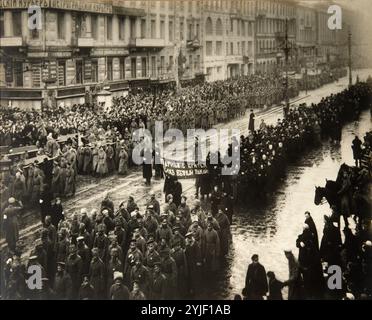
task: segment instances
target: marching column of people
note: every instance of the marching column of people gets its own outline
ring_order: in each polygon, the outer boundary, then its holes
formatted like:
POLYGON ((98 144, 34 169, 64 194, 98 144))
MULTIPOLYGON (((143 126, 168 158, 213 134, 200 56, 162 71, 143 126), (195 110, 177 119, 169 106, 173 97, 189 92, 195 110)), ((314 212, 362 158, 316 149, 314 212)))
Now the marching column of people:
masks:
MULTIPOLYGON (((182 195, 179 204, 173 203, 174 194, 166 194, 168 201, 164 206, 160 205, 154 194, 151 194, 145 208, 140 211, 133 197, 129 197, 127 203, 122 202, 116 211, 114 204, 108 194, 102 202, 100 209, 89 213, 84 209, 68 218, 62 215, 58 218, 54 216, 56 212, 52 211, 45 217, 40 239, 36 241, 26 265, 21 262, 21 253, 16 242, 11 246, 5 267, 5 297, 9 299, 156 299, 197 298, 203 294, 205 282, 212 281, 228 251, 230 236, 230 222, 221 207, 215 215, 205 212, 198 200, 190 209, 186 196, 182 195), (29 290, 25 281, 29 275, 25 272, 31 266, 39 266, 42 271, 43 288, 39 290, 29 290)), ((21 207, 11 197, 7 210, 10 220, 21 207)))

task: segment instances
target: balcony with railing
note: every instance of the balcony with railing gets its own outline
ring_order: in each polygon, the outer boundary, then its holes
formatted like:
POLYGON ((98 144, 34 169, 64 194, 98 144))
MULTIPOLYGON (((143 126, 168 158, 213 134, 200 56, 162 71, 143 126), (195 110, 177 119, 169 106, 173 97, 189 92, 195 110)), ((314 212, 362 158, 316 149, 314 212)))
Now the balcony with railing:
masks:
POLYGON ((197 38, 193 39, 187 40, 186 45, 186 47, 190 49, 195 50, 199 49, 201 46, 200 42, 197 38))

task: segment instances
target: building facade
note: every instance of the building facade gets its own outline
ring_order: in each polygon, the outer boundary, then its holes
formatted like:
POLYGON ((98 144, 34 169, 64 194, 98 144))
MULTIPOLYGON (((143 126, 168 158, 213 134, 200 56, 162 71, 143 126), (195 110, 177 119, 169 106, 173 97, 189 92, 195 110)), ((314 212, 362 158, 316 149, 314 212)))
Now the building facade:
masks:
POLYGON ((283 50, 286 44, 292 49, 289 53, 289 63, 293 64, 295 55, 294 50, 295 46, 296 24, 296 7, 293 2, 280 0, 256 0, 256 13, 255 18, 256 24, 255 41, 256 45, 255 58, 256 71, 259 73, 270 73, 278 71, 283 68, 285 61, 283 50), (284 37, 287 29, 288 38, 284 37))
POLYGON ((77 0, 62 1, 44 0, 40 2, 41 11, 28 14, 28 9, 35 1, 16 1, 2 2, 0 15, 1 29, 0 43, 1 47, 0 77, 2 94, 1 105, 10 103, 14 106, 40 108, 43 101, 54 105, 78 103, 84 102, 88 91, 97 89, 97 85, 107 88, 113 96, 125 94, 131 86, 147 85, 170 81, 191 79, 203 73, 202 64, 202 52, 199 38, 201 33, 201 1, 100 1, 83 3, 77 0), (41 22, 41 29, 30 29, 28 23, 33 13, 41 22))
POLYGON ((317 13, 315 9, 307 7, 302 6, 298 6, 296 9, 296 56, 298 67, 301 69, 305 69, 316 68, 317 62, 317 51, 318 47, 317 40, 317 13))
POLYGON ((203 52, 204 70, 207 81, 226 80, 224 79, 235 78, 242 75, 254 74, 254 21, 255 1, 238 1, 235 0, 231 1, 203 1, 203 20, 204 24, 203 41, 203 52))
POLYGON ((311 6, 303 3, 286 0, 190 0, 148 1, 96 0, 83 2, 78 0, 15 0, 0 2, 0 42, 1 50, 0 73, 1 105, 41 108, 42 103, 54 106, 62 104, 81 103, 92 98, 86 94, 105 88, 114 96, 126 94, 130 87, 156 85, 172 82, 181 83, 185 81, 198 78, 210 81, 223 80, 256 73, 284 72, 285 60, 284 47, 288 48, 288 70, 297 72, 305 67, 316 67, 328 63, 344 62, 347 55, 347 30, 345 18, 342 31, 330 30, 327 25, 329 17, 326 5, 311 6), (36 16, 41 25, 40 29, 29 28, 30 17, 36 16), (40 5, 40 11, 28 12, 29 7, 35 3, 40 5))

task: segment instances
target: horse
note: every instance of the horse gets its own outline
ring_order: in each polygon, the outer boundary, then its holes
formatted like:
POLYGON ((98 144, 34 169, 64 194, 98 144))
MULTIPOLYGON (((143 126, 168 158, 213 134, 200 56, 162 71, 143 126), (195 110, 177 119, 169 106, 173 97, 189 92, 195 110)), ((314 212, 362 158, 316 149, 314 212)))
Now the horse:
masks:
MULTIPOLYGON (((340 216, 341 208, 341 198, 338 193, 342 186, 335 181, 329 180, 326 179, 326 183, 325 187, 323 187, 315 186, 315 191, 314 204, 317 205, 323 204, 323 198, 324 200, 325 198, 329 205, 334 211, 336 213, 338 217, 340 216)), ((343 215, 345 223, 346 224, 348 224, 347 217, 343 215)))
MULTIPOLYGON (((315 191, 314 204, 317 205, 323 204, 323 200, 324 198, 339 216, 342 210, 342 197, 338 193, 341 189, 343 176, 345 172, 350 176, 352 185, 351 196, 349 200, 349 205, 350 211, 355 213, 355 215, 359 218, 359 222, 370 219, 372 215, 372 204, 370 200, 371 190, 367 190, 367 193, 361 192, 357 182, 359 174, 359 168, 347 166, 344 162, 340 167, 336 180, 337 181, 327 180, 327 178, 325 187, 315 187, 315 191)), ((347 217, 343 215, 346 225, 347 223, 347 217)))

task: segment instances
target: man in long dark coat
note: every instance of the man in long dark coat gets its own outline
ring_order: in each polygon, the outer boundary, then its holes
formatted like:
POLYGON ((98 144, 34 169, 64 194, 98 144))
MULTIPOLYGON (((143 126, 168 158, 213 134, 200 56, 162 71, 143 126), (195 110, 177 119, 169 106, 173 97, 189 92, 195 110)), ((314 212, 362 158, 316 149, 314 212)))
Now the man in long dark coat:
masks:
POLYGON ((16 198, 9 198, 8 203, 8 207, 4 210, 2 219, 3 223, 3 228, 5 232, 5 236, 9 249, 14 251, 16 247, 16 244, 19 238, 19 233, 18 216, 22 208, 22 206, 16 202, 16 198))
POLYGON ((152 156, 151 152, 147 149, 145 149, 142 154, 143 158, 142 171, 143 169, 143 178, 147 179, 146 180, 146 185, 150 185, 151 184, 152 172, 152 156))
POLYGON ((361 145, 362 145, 362 141, 357 137, 359 136, 355 136, 355 137, 352 142, 353 157, 355 161, 355 164, 357 167, 361 165, 362 150, 361 145))
POLYGON ((198 296, 201 286, 201 281, 202 275, 201 277, 202 259, 201 249, 195 240, 192 232, 186 233, 186 247, 185 251, 188 273, 187 279, 188 287, 188 294, 192 297, 198 296))
POLYGON ((316 247, 319 248, 319 244, 318 235, 315 223, 309 211, 306 211, 305 214, 305 225, 306 223, 309 227, 309 229, 313 235, 315 244, 316 244, 316 247))
POLYGON ((245 287, 246 294, 248 299, 255 300, 262 300, 264 295, 268 292, 268 287, 265 268, 259 262, 259 258, 257 254, 254 254, 251 258, 252 262, 253 263, 249 264, 246 276, 245 287))
POLYGON ((314 299, 313 298, 319 299, 322 298, 324 291, 324 281, 322 268, 320 260, 320 256, 318 247, 316 245, 314 237, 308 225, 304 224, 303 232, 299 235, 297 239, 296 244, 299 249, 299 260, 300 272, 302 273, 304 281, 304 286, 306 298, 314 299))
POLYGON ((248 129, 249 130, 253 132, 254 130, 254 126, 255 116, 252 109, 251 110, 249 118, 249 122, 248 129))

